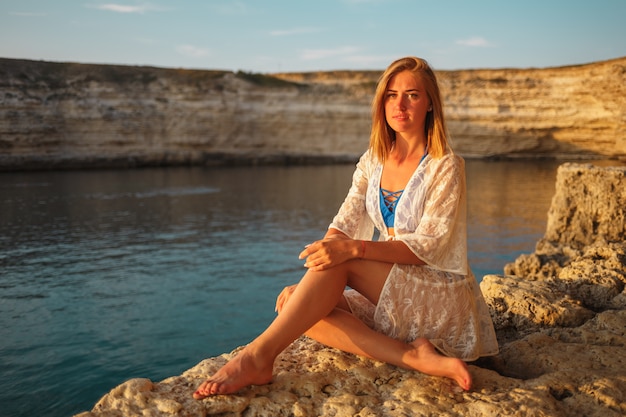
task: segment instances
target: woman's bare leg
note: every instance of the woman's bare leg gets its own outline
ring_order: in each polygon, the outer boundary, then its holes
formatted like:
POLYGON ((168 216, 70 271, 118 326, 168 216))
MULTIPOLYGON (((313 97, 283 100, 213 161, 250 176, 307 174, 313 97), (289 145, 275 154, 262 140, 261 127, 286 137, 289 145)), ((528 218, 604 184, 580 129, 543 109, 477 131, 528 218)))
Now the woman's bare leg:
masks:
POLYGON ((466 363, 460 359, 442 356, 427 339, 421 338, 409 343, 404 343, 373 330, 351 313, 341 308, 335 308, 332 312, 317 323, 307 331, 306 335, 326 345, 351 353, 388 363, 407 369, 416 370, 429 375, 446 377, 454 380, 463 390, 470 390, 472 381, 466 363))
MULTIPOLYGON (((326 345, 347 352, 367 357, 408 369, 416 370, 429 375, 447 377, 456 381, 461 388, 467 390, 471 389, 471 376, 465 362, 459 359, 441 355, 427 339, 421 338, 409 343, 405 343, 387 336, 372 329, 351 313, 346 299, 342 295, 335 309, 306 331, 306 335, 326 345)), ((352 265, 347 284, 376 304, 392 265, 373 262, 359 262, 352 265)), ((277 301, 277 309, 281 314, 298 285, 284 289, 277 301)))
POLYGON ((365 356, 406 368, 420 371, 430 375, 450 377, 466 390, 471 387, 471 377, 464 362, 458 359, 446 357, 437 353, 433 345, 425 339, 419 339, 409 344, 401 342, 374 331, 346 310, 334 307, 340 304, 345 286, 350 285, 376 304, 391 265, 372 262, 350 262, 324 272, 307 272, 289 297, 289 301, 281 304, 279 315, 266 330, 233 359, 199 387, 194 394, 194 398, 200 399, 210 395, 233 393, 246 386, 264 384, 271 381, 274 360, 288 345, 305 332, 322 343, 348 352, 365 356))
POLYGON ((272 378, 272 369, 275 358, 291 343, 322 318, 330 313, 337 304, 342 295, 347 282, 348 270, 348 262, 326 271, 318 272, 308 271, 304 276, 291 296, 289 304, 284 306, 282 314, 278 315, 266 330, 247 346, 236 356, 205 382, 201 384, 193 395, 197 400, 211 395, 233 393, 248 385, 259 385, 269 383, 272 378))

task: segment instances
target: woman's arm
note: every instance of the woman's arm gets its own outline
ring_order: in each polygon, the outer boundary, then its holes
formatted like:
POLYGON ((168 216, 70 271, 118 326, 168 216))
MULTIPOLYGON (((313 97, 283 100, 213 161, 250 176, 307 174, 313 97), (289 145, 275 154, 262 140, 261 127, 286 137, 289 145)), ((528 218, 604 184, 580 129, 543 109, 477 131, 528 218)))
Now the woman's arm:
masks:
POLYGON ((323 239, 306 246, 299 256, 300 259, 306 259, 304 266, 314 271, 319 271, 327 269, 353 259, 368 260, 391 263, 421 265, 426 264, 419 258, 402 241, 373 241, 352 239, 337 229, 330 228, 323 239))
POLYGON ((374 231, 374 227, 367 213, 365 201, 368 187, 369 180, 376 165, 372 159, 370 151, 366 151, 360 158, 352 177, 352 182, 348 193, 331 223, 328 229, 336 229, 337 232, 342 232, 347 237, 354 239, 370 239, 374 231))

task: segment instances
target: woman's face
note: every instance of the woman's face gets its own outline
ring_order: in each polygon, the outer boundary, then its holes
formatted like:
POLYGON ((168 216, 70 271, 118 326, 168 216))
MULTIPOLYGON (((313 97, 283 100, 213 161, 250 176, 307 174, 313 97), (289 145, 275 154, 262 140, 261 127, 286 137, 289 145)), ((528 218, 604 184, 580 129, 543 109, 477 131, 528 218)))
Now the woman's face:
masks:
POLYGON ((422 81, 419 77, 415 77, 410 71, 404 71, 397 74, 391 78, 388 84, 384 101, 385 113, 386 120, 389 125, 395 132, 404 134, 408 136, 414 135, 423 136, 426 116, 430 108, 431 104, 430 100, 426 92, 422 81))

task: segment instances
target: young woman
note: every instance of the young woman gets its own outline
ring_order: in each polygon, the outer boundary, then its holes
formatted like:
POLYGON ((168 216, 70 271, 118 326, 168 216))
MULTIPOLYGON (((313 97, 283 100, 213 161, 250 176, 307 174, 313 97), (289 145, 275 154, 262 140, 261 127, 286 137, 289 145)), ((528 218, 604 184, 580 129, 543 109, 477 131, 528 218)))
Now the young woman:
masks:
POLYGON ((323 239, 309 244, 300 255, 308 270, 298 284, 284 289, 278 297, 276 307, 279 314, 266 330, 196 390, 193 398, 200 399, 211 395, 233 393, 246 386, 265 384, 271 382, 274 360, 290 343, 303 334, 332 347, 431 375, 451 378, 465 390, 471 389, 471 376, 465 362, 498 353, 498 346, 489 312, 467 260, 465 176, 463 159, 453 153, 448 142, 439 89, 435 74, 424 60, 412 56, 394 61, 380 78, 372 106, 372 128, 369 148, 358 162, 349 193, 323 239), (375 227, 379 233, 378 241, 372 241, 375 227))

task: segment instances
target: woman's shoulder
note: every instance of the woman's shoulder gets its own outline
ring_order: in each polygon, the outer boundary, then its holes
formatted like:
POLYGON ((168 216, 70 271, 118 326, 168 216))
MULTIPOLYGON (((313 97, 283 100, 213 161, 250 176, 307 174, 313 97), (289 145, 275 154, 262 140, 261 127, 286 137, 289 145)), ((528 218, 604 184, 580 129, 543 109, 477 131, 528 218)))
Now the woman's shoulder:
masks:
POLYGON ((359 159, 358 165, 364 170, 369 172, 378 165, 380 164, 379 160, 371 148, 370 148, 364 152, 359 159))
POLYGON ((432 158, 430 162, 431 162, 433 168, 437 170, 442 169, 464 169, 465 162, 463 158, 451 151, 447 151, 441 158, 432 158))
POLYGON ((377 159, 374 152, 372 148, 368 148, 360 157, 360 160, 370 162, 374 161, 377 159))

